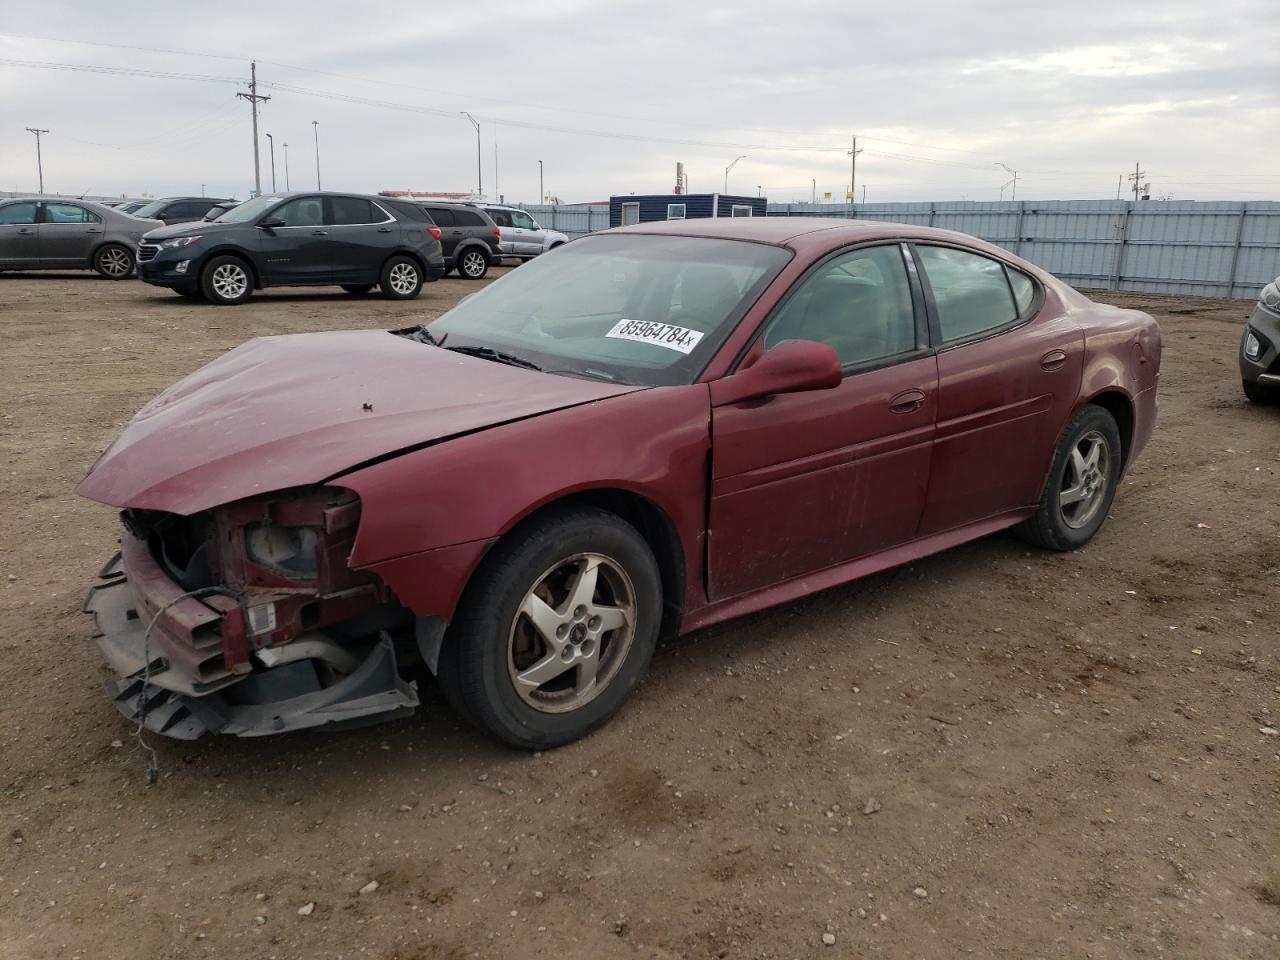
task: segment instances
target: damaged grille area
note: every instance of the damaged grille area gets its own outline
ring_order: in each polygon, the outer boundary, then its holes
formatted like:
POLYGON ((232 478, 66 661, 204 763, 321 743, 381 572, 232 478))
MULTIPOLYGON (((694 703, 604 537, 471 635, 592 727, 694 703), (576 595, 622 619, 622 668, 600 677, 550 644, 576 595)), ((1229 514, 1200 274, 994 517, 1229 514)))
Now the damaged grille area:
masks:
POLYGON ((159 511, 141 510, 126 510, 121 513, 122 523, 131 534, 147 543, 155 559, 184 591, 203 589, 214 585, 210 560, 210 541, 213 525, 213 516, 207 512, 188 517, 159 511))

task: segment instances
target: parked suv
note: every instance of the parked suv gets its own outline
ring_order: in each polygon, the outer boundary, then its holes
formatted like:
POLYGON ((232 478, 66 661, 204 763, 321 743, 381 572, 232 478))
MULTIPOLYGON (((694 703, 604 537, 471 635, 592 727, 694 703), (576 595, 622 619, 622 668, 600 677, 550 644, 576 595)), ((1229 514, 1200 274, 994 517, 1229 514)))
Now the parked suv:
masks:
POLYGON ((133 211, 133 215, 139 217, 160 220, 169 225, 188 222, 200 221, 213 206, 225 202, 225 198, 191 197, 175 197, 155 200, 133 211))
POLYGON ((231 305, 246 301, 254 289, 275 286, 338 285, 351 294, 365 294, 378 284, 384 297, 407 300, 418 296, 423 282, 434 281, 445 274, 440 231, 425 212, 411 203, 361 195, 313 192, 264 195, 235 206, 214 221, 161 227, 146 234, 138 248, 139 277, 146 283, 173 289, 182 296, 203 295, 213 303, 231 305))
POLYGON ((1239 364, 1244 392, 1248 399, 1257 403, 1280 403, 1280 276, 1263 288, 1242 336, 1239 364))
POLYGON ((498 227, 481 206, 475 204, 414 201, 417 205, 425 209, 442 233, 443 253, 447 270, 455 270, 465 279, 478 280, 484 277, 494 259, 501 257, 501 235, 498 227))
POLYGON ((502 255, 526 260, 564 244, 569 240, 568 236, 560 232, 543 228, 527 211, 514 207, 487 204, 483 209, 497 225, 500 231, 500 247, 502 255))
POLYGON ((0 201, 0 269, 93 269, 108 279, 124 279, 134 272, 134 251, 143 233, 159 225, 159 221, 143 220, 91 201, 31 197, 0 201))

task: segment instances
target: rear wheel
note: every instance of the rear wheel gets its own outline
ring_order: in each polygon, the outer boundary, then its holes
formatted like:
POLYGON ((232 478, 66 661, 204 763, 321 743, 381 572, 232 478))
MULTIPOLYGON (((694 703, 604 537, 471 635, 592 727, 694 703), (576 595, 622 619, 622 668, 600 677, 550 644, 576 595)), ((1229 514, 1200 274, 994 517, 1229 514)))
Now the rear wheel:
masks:
POLYGON ((457 268, 460 275, 466 279, 475 280, 481 279, 486 275, 489 268, 490 258, 477 248, 469 248, 460 254, 457 268))
POLYGON ((93 261, 94 269, 102 276, 108 279, 117 280, 126 278, 134 272, 134 254, 126 247, 119 244, 106 244, 95 253, 93 261))
POLYGON ((649 665, 662 614, 661 579, 651 550, 635 528, 612 513, 592 508, 568 508, 547 513, 526 525, 495 546, 468 589, 440 656, 440 687, 467 720, 510 745, 533 749, 554 747, 585 736, 618 712, 649 665))
POLYGON ((372 290, 374 284, 344 284, 340 287, 346 292, 355 295, 361 295, 366 294, 372 290))
POLYGON ((242 303, 252 294, 252 280, 247 265, 236 256, 216 256, 208 262, 202 271, 200 287, 205 297, 212 303, 219 305, 234 305, 242 303))
POLYGON ((1112 415, 1100 406, 1086 405, 1073 418, 1064 432, 1056 453, 1037 513, 1017 528, 1019 535, 1030 542, 1047 549, 1062 551, 1076 549, 1089 541, 1105 521, 1117 488, 1121 470, 1122 447, 1118 428, 1112 415))
POLYGON ((1247 399, 1254 403, 1263 404, 1271 404, 1280 402, 1280 390, 1266 386, 1256 382, 1242 380, 1242 388, 1247 399))
POLYGON ((421 289, 423 281, 421 267, 412 259, 403 255, 390 257, 382 268, 380 286, 383 296, 390 299, 412 299, 417 297, 421 289))

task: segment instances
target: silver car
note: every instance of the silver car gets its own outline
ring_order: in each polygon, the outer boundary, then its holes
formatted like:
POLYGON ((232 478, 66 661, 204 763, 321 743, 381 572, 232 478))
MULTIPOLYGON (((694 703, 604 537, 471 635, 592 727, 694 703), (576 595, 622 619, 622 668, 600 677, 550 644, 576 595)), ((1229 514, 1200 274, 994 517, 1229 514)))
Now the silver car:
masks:
POLYGON ((108 279, 123 279, 134 274, 137 244, 144 233, 163 225, 160 221, 135 217, 93 201, 40 197, 0 200, 0 270, 65 269, 93 269, 108 279))
POLYGON ((493 220, 500 230, 500 249, 503 256, 529 259, 568 242, 568 236, 560 232, 543 228, 527 211, 514 207, 498 205, 482 205, 484 210, 493 220))

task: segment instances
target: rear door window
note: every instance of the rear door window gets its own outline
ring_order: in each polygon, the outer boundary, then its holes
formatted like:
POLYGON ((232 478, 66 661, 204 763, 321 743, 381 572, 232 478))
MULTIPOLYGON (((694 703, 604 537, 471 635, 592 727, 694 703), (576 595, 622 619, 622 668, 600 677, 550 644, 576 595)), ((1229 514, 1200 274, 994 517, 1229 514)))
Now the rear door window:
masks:
POLYGON ((459 209, 453 211, 455 225, 467 227, 483 227, 487 225, 481 214, 471 210, 459 209))
POLYGON ((919 245, 917 249, 932 292, 943 342, 948 343, 968 339, 1012 324, 1019 315, 1004 267, 1000 262, 978 254, 947 247, 919 245))
POLYGON ((488 210, 487 212, 496 225, 500 227, 513 227, 513 222, 512 213, 501 210, 488 210))
POLYGON ((19 225, 32 224, 36 223, 37 203, 18 203, 0 207, 0 225, 19 225))
POLYGON ((454 211, 446 208, 427 208, 430 215, 437 226, 444 227, 450 227, 455 226, 454 211))
POLYGON ((98 215, 79 205, 66 203, 50 203, 46 202, 45 223, 100 223, 101 219, 98 215))
POLYGON ((376 208, 371 202, 365 199, 344 197, 330 197, 329 201, 330 207, 330 217, 328 222, 333 225, 350 225, 369 224, 381 222, 386 219, 381 210, 376 208))

